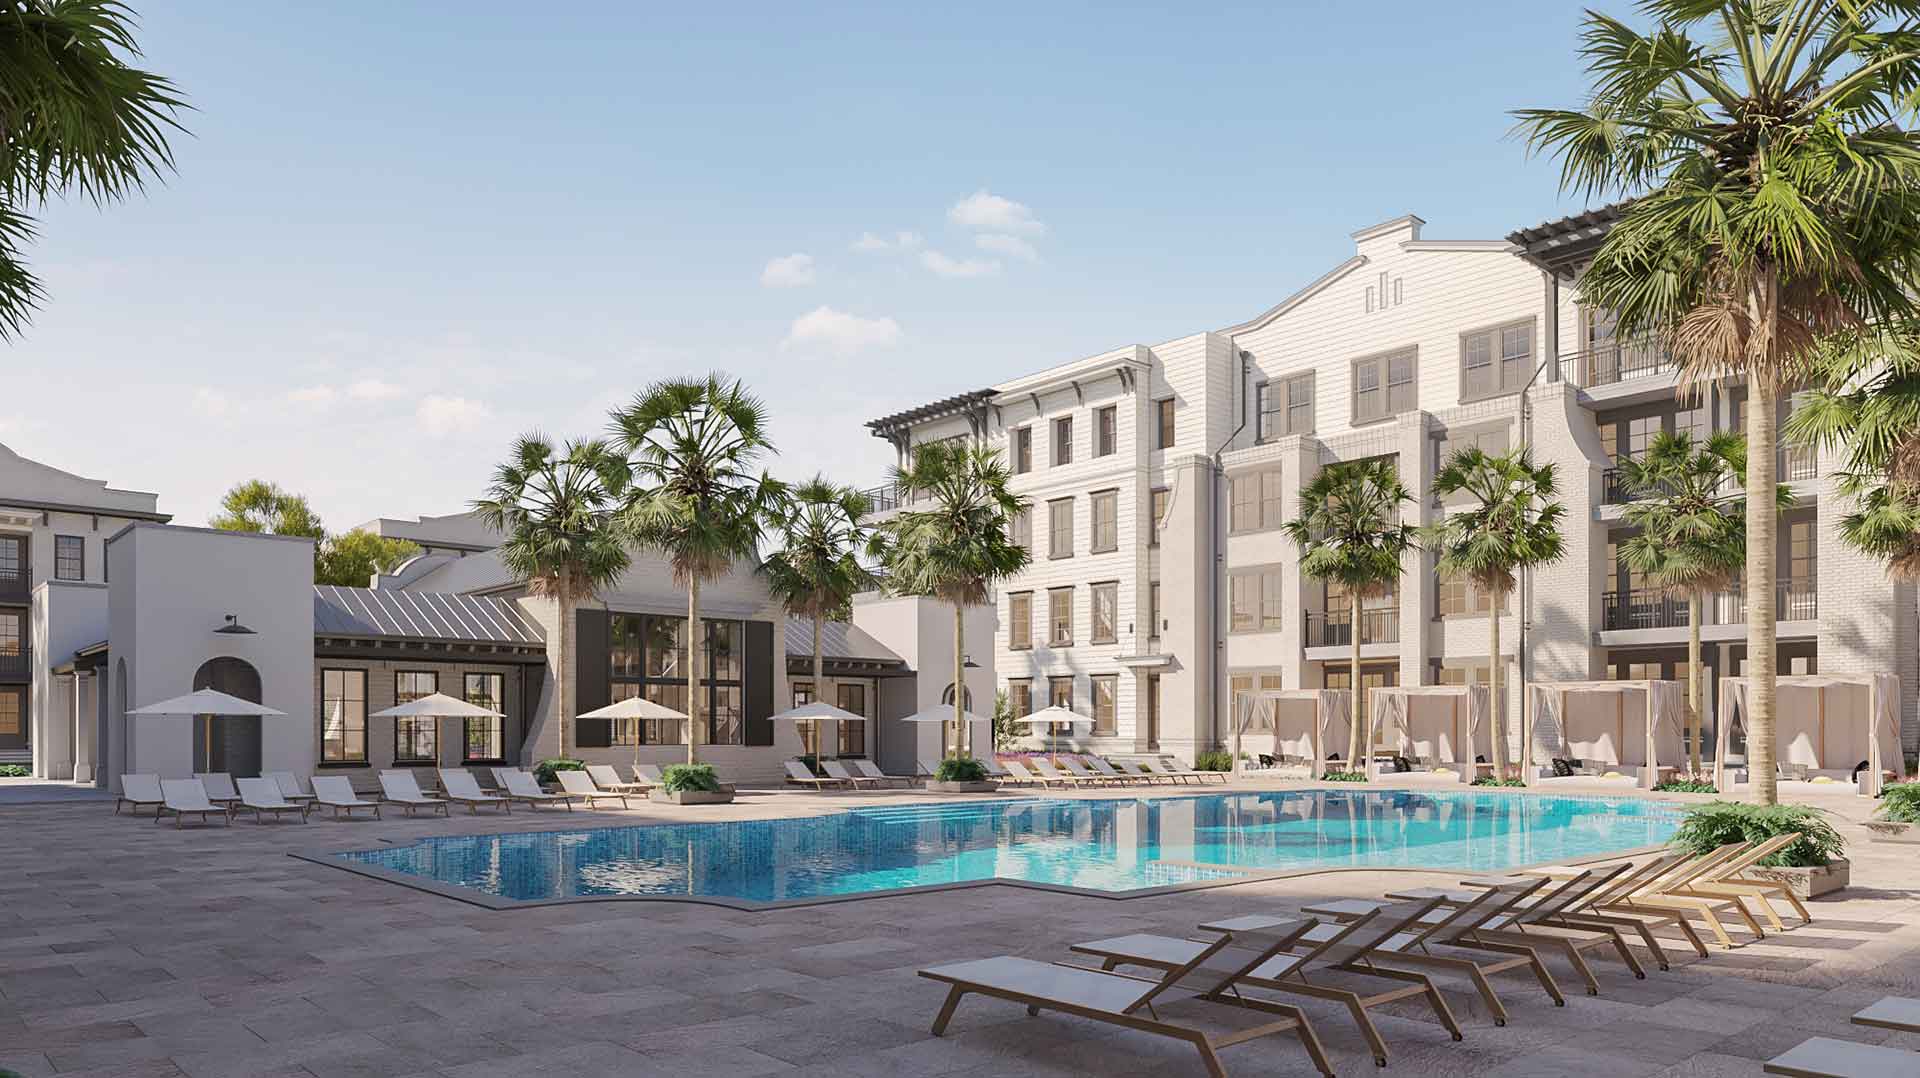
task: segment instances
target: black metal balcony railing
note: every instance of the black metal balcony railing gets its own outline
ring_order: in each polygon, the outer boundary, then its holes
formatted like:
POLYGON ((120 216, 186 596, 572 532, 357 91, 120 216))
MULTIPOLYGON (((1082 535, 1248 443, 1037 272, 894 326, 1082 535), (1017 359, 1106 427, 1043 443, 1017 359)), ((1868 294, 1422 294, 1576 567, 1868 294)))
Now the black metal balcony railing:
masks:
MULTIPOLYGON (((1684 628, 1688 625, 1688 602, 1658 589, 1635 589, 1628 591, 1607 591, 1602 596, 1602 624, 1605 631, 1684 628)), ((1782 621, 1810 620, 1817 617, 1817 593, 1811 581, 1792 580, 1780 582, 1776 588, 1776 619, 1782 621)), ((1722 624, 1745 621, 1746 608, 1744 592, 1731 592, 1716 596, 1711 604, 1722 624)))
MULTIPOLYGON (((1777 478, 1781 483, 1814 479, 1817 474, 1816 454, 1810 449, 1802 447, 1789 447, 1778 451, 1777 478)), ((1622 469, 1616 466, 1603 469, 1604 504, 1626 504, 1646 496, 1628 487, 1622 469)), ((1732 484, 1727 485, 1730 494, 1732 484)))
POLYGON ((23 646, 16 651, 0 651, 0 682, 28 680, 31 676, 30 663, 30 649, 23 646))
POLYGON ((898 509, 900 505, 900 498, 897 488, 891 484, 883 484, 860 492, 869 500, 870 511, 875 513, 888 512, 898 509))
MULTIPOLYGON (((1811 620, 1818 617, 1817 591, 1813 580, 1786 580, 1777 582, 1775 592, 1776 619, 1783 621, 1796 621, 1811 620)), ((1744 588, 1724 596, 1724 610, 1729 621, 1746 621, 1746 600, 1744 588)))
MULTIPOLYGON (((1309 611, 1305 613, 1305 647, 1351 646, 1353 640, 1351 615, 1346 611, 1324 613, 1309 611)), ((1392 643, 1399 640, 1399 612, 1397 608, 1377 608, 1361 610, 1361 644, 1392 643)))
POLYGON ((1615 384, 1629 379, 1668 372, 1674 369, 1675 363, 1665 349, 1655 343, 1611 341, 1560 358, 1560 375, 1563 380, 1574 382, 1584 388, 1615 384))

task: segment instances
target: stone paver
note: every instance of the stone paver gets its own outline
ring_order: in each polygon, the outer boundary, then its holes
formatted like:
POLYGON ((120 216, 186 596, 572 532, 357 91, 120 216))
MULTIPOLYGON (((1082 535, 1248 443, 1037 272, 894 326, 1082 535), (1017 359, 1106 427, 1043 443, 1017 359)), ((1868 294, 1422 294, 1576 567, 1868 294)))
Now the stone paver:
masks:
MULTIPOLYGON (((919 799, 915 793, 828 796, 755 790, 730 807, 696 809, 648 805, 623 813, 579 813, 176 830, 86 804, 3 805, 0 818, 9 846, 0 885, 0 1066, 23 1074, 179 1078, 504 1078, 600 1076, 1197 1075, 1196 1057, 1181 1045, 986 999, 966 1000, 945 1039, 927 1031, 944 993, 914 973, 927 964, 1005 953, 1063 960, 1068 943, 1137 930, 1187 934, 1201 921, 1247 911, 1285 910, 1327 896, 1371 894, 1436 877, 1414 872, 1341 872, 1126 901, 993 887, 756 912, 683 904, 616 902, 493 911, 285 856, 437 834, 803 815, 919 799)), ((1443 979, 1442 989, 1468 1034, 1456 1044, 1414 1002, 1377 1011, 1395 1072, 1424 1078, 1566 1076, 1713 1078, 1760 1075, 1760 1060, 1812 1034, 1920 1048, 1920 1037, 1849 1026, 1848 1015, 1883 994, 1920 995, 1920 852, 1866 841, 1863 800, 1822 794, 1852 844, 1854 890, 1816 904, 1817 924, 1635 980, 1616 963, 1597 960, 1603 993, 1555 1009, 1524 974, 1497 979, 1513 1021, 1496 1028, 1468 985, 1443 979)), ((1372 1073, 1370 1053, 1340 1006, 1304 1001, 1340 1074, 1372 1073)), ((1234 1075, 1311 1075, 1297 1044, 1283 1037, 1227 1050, 1223 1058, 1234 1075)))

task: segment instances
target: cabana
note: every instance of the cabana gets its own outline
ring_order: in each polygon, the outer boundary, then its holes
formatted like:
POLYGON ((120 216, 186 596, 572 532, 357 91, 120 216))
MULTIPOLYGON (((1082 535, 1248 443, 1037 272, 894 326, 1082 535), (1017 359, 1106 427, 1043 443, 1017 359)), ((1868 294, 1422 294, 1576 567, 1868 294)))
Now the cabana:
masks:
POLYGON ((1352 732, 1349 693, 1339 690, 1317 689, 1280 689, 1238 693, 1235 697, 1235 723, 1233 733, 1233 762, 1237 772, 1244 744, 1277 758, 1284 755, 1311 759, 1315 779, 1324 773, 1329 746, 1344 745, 1352 732))
POLYGON ((1374 715, 1373 730, 1368 731, 1368 754, 1371 758, 1375 730, 1392 739, 1399 755, 1424 758, 1452 765, 1462 783, 1470 783, 1480 771, 1475 756, 1491 759, 1490 693, 1485 685, 1438 685, 1430 686, 1386 686, 1370 689, 1374 715))
POLYGON ((1685 709, 1683 687, 1676 680, 1534 682, 1531 686, 1531 705, 1523 716, 1522 777, 1530 786, 1538 780, 1533 762, 1535 736, 1543 711, 1551 713, 1558 729, 1561 756, 1621 771, 1636 770, 1639 786, 1648 790, 1659 783, 1661 772, 1674 769, 1662 760, 1682 760, 1681 721, 1685 709), (1644 694, 1642 701, 1629 701, 1629 695, 1644 694))
MULTIPOLYGON (((1903 780, 1907 777, 1899 727, 1900 680, 1892 673, 1852 675, 1785 675, 1776 677, 1777 704, 1775 723, 1776 760, 1793 769, 1805 768, 1809 777, 1821 776, 1849 782, 1862 762, 1868 774, 1860 792, 1877 797, 1887 770, 1903 780)), ((1730 787, 1723 781, 1732 728, 1737 724, 1745 730, 1751 681, 1744 677, 1723 677, 1719 685, 1719 715, 1715 769, 1716 783, 1724 791, 1730 787)))

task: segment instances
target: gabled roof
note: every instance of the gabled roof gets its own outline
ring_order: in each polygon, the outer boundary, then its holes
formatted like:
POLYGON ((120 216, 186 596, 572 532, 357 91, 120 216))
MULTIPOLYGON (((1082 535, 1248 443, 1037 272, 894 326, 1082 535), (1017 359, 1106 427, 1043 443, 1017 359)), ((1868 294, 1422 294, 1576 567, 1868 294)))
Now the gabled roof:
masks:
POLYGON ((544 646, 543 630, 510 599, 447 593, 396 591, 318 585, 314 586, 314 624, 316 636, 524 646, 544 646))
POLYGON ((112 488, 103 481, 84 477, 23 457, 4 445, 0 445, 0 505, 39 511, 55 511, 93 514, 164 523, 171 517, 157 510, 157 496, 153 493, 112 488))
MULTIPOLYGON (((827 621, 822 624, 821 653, 826 660, 849 660, 905 667, 904 659, 858 627, 844 621, 827 621)), ((803 616, 791 616, 786 620, 784 644, 789 659, 800 658, 812 660, 812 620, 803 616)))

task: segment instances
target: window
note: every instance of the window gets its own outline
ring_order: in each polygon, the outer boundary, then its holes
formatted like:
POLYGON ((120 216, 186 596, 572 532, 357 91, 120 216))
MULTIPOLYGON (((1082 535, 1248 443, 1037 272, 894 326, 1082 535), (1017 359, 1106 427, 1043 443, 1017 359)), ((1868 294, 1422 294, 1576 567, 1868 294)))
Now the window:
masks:
POLYGON ((1230 631, 1239 632, 1272 630, 1282 628, 1285 613, 1281 598, 1281 570, 1277 567, 1260 570, 1236 572, 1230 576, 1230 631))
POLYGON ((1289 435, 1303 435, 1312 433, 1314 428, 1313 398, 1314 394, 1314 375, 1310 372, 1273 382, 1263 382, 1256 385, 1257 440, 1263 442, 1289 435))
POLYGON ((1149 546, 1160 546, 1170 504, 1170 490, 1166 488, 1154 488, 1150 494, 1150 520, 1149 546))
POLYGON ((1159 638, 1162 626, 1161 621, 1161 584, 1159 580, 1150 581, 1148 610, 1149 616, 1149 637, 1155 639, 1159 638))
POLYGON ((1054 559, 1070 558, 1073 554, 1073 498, 1055 499, 1048 503, 1049 517, 1049 558, 1054 559))
POLYGON ((1018 592, 1009 594, 1009 644, 1009 649, 1020 650, 1030 649, 1032 645, 1032 592, 1018 592))
POLYGON ((1526 321, 1465 334, 1461 337, 1462 364, 1461 399, 1467 401, 1517 392, 1524 386, 1531 375, 1533 366, 1532 350, 1533 322, 1526 321))
POLYGON ((1017 720, 1033 713, 1032 688, 1032 678, 1010 679, 1007 684, 1008 702, 1011 715, 1017 720))
POLYGON ((1352 367, 1352 421, 1355 425, 1382 420, 1412 409, 1415 405, 1417 350, 1407 349, 1390 354, 1355 360, 1352 367))
POLYGON ((1090 644, 1109 644, 1117 642, 1117 621, 1118 587, 1117 582, 1102 582, 1090 586, 1092 617, 1090 644))
POLYGON ((1032 427, 1021 427, 1012 431, 1012 445, 1013 467, 1016 474, 1024 474, 1032 471, 1032 427))
POLYGON ((27 569, 26 538, 18 536, 0 536, 0 583, 19 585, 25 582, 27 569))
POLYGON ((1072 416, 1054 419, 1052 423, 1053 443, 1053 467, 1072 463, 1073 438, 1072 416))
MULTIPOLYGON (((1455 452, 1468 448, 1476 448, 1489 455, 1497 456, 1506 453, 1508 446, 1508 426, 1504 423, 1472 430, 1447 431, 1435 440, 1435 472, 1444 467, 1455 452)), ((1442 504, 1455 505, 1470 503, 1475 500, 1471 491, 1461 490, 1442 500, 1442 504)))
POLYGON ((1032 533, 1032 510, 1030 506, 1020 510, 1011 517, 1010 530, 1010 541, 1031 553, 1033 548, 1032 533))
MULTIPOLYGON (((1463 578, 1439 578, 1438 587, 1437 608, 1440 616, 1486 615, 1490 608, 1490 595, 1463 578)), ((1509 610, 1503 597, 1502 614, 1509 610)))
POLYGON ((1117 491, 1094 492, 1091 496, 1091 553, 1111 552, 1117 549, 1117 491))
POLYGON ((57 535, 55 539, 55 556, 54 579, 64 581, 81 581, 85 580, 84 565, 84 538, 79 536, 57 535))
MULTIPOLYGON (((396 717, 394 763, 433 764, 438 762, 438 736, 437 718, 429 716, 396 717)), ((395 674, 395 705, 404 704, 438 692, 437 674, 430 671, 400 671, 395 674)))
MULTIPOLYGON (((488 762, 504 760, 504 718, 500 716, 477 716, 464 719, 463 742, 463 762, 488 762)), ((504 714, 504 675, 497 673, 466 673, 464 677, 464 702, 504 714)))
POLYGON ((1230 520, 1230 534, 1275 529, 1284 524, 1284 509, 1282 493, 1283 475, 1277 468, 1231 476, 1229 480, 1230 520))
MULTIPOLYGON (((864 756, 866 752, 866 723, 842 721, 835 724, 838 731, 838 754, 844 756, 864 756)), ((867 715, 866 700, 866 685, 859 683, 841 683, 836 685, 839 707, 846 711, 863 716, 867 715)))
POLYGON ((1095 410, 1095 447, 1094 456, 1101 457, 1114 454, 1117 450, 1117 406, 1107 406, 1095 410))
MULTIPOLYGON (((366 763, 367 759, 366 744, 366 674, 365 670, 323 669, 321 674, 322 688, 321 733, 322 746, 321 761, 328 764, 366 763)), ((0 639, 0 654, 5 652, 4 641, 0 639)))
MULTIPOLYGON (((667 615, 614 614, 609 621, 612 702, 641 697, 690 714, 686 683, 688 658, 686 618, 667 615)), ((742 622, 702 619, 705 632, 700 708, 707 730, 706 743, 738 745, 743 737, 741 648, 745 639, 742 622)), ((612 732, 613 745, 656 744, 685 744, 684 720, 615 720, 612 732)))
POLYGON ((1048 593, 1049 607, 1049 644, 1053 647, 1070 647, 1073 643, 1073 620, 1072 615, 1073 587, 1050 589, 1048 593))
POLYGON ((1163 449, 1172 448, 1176 443, 1175 410, 1175 400, 1171 397, 1155 401, 1156 429, 1156 448, 1163 449))
POLYGON ((25 613, 10 611, 0 611, 0 656, 18 656, 23 654, 25 637, 24 631, 25 613))
POLYGON ((26 733, 23 711, 24 691, 13 689, 0 692, 0 736, 16 740, 26 733))
POLYGON ((1095 675, 1090 678, 1093 698, 1093 735, 1099 737, 1112 737, 1117 733, 1116 712, 1118 680, 1116 675, 1095 675))

